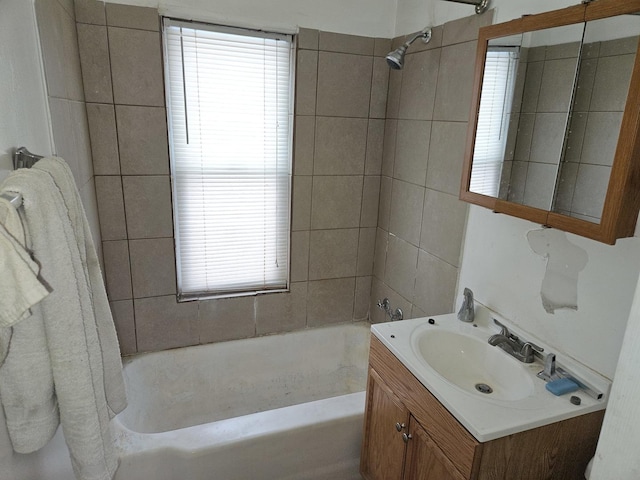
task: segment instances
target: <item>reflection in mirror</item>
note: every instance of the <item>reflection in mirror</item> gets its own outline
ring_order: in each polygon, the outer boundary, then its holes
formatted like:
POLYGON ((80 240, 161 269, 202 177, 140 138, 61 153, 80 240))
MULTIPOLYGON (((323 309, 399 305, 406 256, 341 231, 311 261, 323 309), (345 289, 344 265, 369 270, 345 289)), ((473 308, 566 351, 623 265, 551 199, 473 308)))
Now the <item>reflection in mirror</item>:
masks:
POLYGON ((584 24, 577 24, 525 33, 523 36, 498 38, 490 41, 486 58, 471 175, 470 191, 546 210, 551 209, 557 174, 563 147, 577 69, 584 24), (509 61, 496 62, 495 57, 504 54, 509 51, 509 61), (494 71, 498 67, 503 75, 497 75, 494 71))
POLYGON ((607 190, 635 59, 640 31, 640 17, 633 15, 625 15, 589 22, 586 27, 579 71, 565 148, 553 211, 599 224, 607 190))

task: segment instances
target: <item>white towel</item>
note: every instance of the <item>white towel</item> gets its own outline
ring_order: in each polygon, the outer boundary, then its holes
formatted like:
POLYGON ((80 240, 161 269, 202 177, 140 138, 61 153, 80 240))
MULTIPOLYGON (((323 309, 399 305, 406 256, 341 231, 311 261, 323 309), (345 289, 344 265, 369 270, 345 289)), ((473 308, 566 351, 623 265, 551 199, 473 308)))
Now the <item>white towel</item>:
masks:
POLYGON ((49 293, 38 278, 39 266, 31 258, 27 251, 25 234, 17 210, 7 201, 0 198, 0 260, 2 274, 0 280, 0 366, 7 365, 0 369, 0 398, 7 417, 7 425, 15 451, 25 453, 37 450, 46 444, 55 433, 59 422, 56 398, 54 394, 53 379, 40 307, 37 303, 49 293), (28 378, 33 374, 32 365, 36 365, 42 369, 37 381, 23 384, 23 379, 28 378), (9 346, 21 355, 8 356, 9 346), (19 384, 25 388, 15 388, 19 384))
POLYGON ((76 237, 82 263, 86 267, 82 270, 87 276, 86 280, 88 284, 101 349, 106 395, 111 417, 123 410, 126 406, 126 400, 125 387, 122 374, 122 366, 119 346, 97 253, 93 241, 86 216, 73 175, 65 161, 55 156, 38 161, 33 168, 43 170, 51 175, 61 194, 69 215, 70 221, 76 237))
MULTIPOLYGON (((4 189, 22 194, 25 221, 35 257, 41 263, 41 278, 48 283, 52 293, 41 302, 48 350, 63 431, 69 448, 76 477, 85 480, 110 480, 118 465, 109 428, 110 416, 123 408, 126 403, 121 373, 105 372, 104 358, 118 357, 115 333, 112 325, 113 338, 106 340, 107 331, 97 326, 93 299, 101 296, 91 289, 96 286, 92 280, 94 274, 88 273, 86 259, 95 256, 86 240, 81 247, 77 244, 79 232, 73 227, 69 213, 77 225, 85 220, 82 211, 69 212, 59 190, 50 174, 40 169, 19 170, 10 175, 3 184, 4 189), (112 383, 119 394, 110 395, 114 398, 111 408, 107 404, 107 393, 112 383), (115 346, 117 352, 105 353, 115 346)), ((35 368, 32 377, 24 379, 24 383, 37 382, 41 369, 35 368)), ((15 353, 12 344, 7 360, 15 353)), ((82 224, 82 231, 87 232, 86 227, 82 224)))

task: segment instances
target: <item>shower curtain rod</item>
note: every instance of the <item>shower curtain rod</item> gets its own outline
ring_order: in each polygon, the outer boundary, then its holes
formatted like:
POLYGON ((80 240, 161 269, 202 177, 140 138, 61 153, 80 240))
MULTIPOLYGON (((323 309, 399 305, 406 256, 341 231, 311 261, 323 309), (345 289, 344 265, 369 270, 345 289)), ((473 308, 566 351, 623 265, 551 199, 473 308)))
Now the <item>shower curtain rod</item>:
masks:
POLYGON ((474 5, 476 14, 481 14, 485 12, 488 8, 489 0, 444 0, 447 1, 466 4, 470 5, 474 5))

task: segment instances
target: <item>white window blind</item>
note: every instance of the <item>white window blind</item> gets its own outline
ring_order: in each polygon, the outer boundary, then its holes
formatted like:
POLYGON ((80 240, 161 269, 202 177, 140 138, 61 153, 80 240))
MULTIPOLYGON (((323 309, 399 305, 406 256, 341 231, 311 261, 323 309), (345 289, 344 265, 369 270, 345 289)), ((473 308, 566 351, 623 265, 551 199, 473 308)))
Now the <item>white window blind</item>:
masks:
POLYGON ((473 160, 473 167, 470 185, 470 191, 494 197, 498 196, 501 175, 511 114, 516 73, 519 55, 517 47, 489 47, 486 56, 473 160))
POLYGON ((165 73, 171 158, 178 287, 180 299, 235 295, 288 288, 292 117, 293 42, 291 36, 187 22, 164 18, 165 73))

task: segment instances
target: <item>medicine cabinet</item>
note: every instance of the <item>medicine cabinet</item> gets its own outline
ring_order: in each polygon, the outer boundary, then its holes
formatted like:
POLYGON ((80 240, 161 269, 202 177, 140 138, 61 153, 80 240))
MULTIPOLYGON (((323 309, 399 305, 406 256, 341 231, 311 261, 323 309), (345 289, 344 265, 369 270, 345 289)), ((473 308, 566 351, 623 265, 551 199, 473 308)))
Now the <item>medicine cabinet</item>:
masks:
POLYGON ((462 200, 507 214, 611 244, 619 238, 633 236, 640 205, 640 57, 638 53, 640 30, 640 0, 599 0, 480 28, 476 60, 474 88, 460 194, 462 200))

